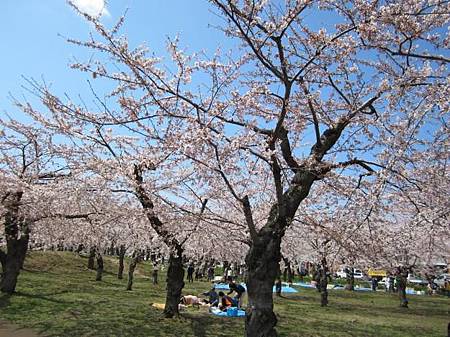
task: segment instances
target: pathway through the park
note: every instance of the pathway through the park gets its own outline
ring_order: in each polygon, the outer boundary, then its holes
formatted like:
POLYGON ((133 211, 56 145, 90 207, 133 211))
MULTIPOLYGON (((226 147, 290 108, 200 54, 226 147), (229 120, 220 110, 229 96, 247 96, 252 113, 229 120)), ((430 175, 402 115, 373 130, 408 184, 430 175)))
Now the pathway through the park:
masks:
POLYGON ((30 329, 20 328, 19 326, 9 323, 2 321, 0 321, 0 337, 38 337, 39 335, 34 331, 30 329))

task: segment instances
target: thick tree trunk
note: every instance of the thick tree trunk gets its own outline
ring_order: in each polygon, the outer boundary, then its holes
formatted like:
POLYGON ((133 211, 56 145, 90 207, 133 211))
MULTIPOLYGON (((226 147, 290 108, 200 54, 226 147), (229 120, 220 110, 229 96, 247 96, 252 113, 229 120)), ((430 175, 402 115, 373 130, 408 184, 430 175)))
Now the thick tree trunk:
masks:
POLYGON ((2 272, 0 274, 0 280, 2 274, 5 269, 6 261, 6 253, 2 250, 0 248, 0 263, 2 270, 2 272))
POLYGON ((175 250, 171 252, 169 258, 169 262, 167 274, 167 291, 165 307, 164 312, 165 317, 170 318, 174 317, 179 315, 178 307, 184 285, 184 270, 182 260, 182 256, 183 250, 181 246, 177 246, 175 250))
POLYGON ((134 276, 134 272, 138 262, 138 257, 136 256, 134 256, 131 261, 129 266, 128 277, 128 281, 126 290, 131 291, 132 289, 133 282, 134 276))
POLYGON ((0 286, 0 291, 6 293, 11 294, 15 292, 16 285, 20 270, 23 265, 28 247, 29 237, 29 224, 27 220, 19 217, 19 204, 22 196, 22 192, 17 192, 14 196, 14 198, 8 206, 4 219, 5 223, 6 253, 1 254, 2 266, 3 271, 0 286))
POLYGON ((88 265, 88 269, 94 270, 95 260, 95 255, 96 251, 95 247, 91 247, 89 252, 88 265))
POLYGON ((3 270, 1 284, 0 288, 1 292, 12 294, 15 290, 20 270, 23 265, 25 258, 28 246, 29 234, 22 234, 20 239, 11 239, 7 240, 7 252, 3 266, 3 270))
POLYGON ((275 327, 277 323, 277 319, 273 311, 273 285, 279 269, 279 264, 281 257, 280 250, 281 236, 274 235, 273 231, 262 231, 258 234, 258 238, 253 243, 246 257, 246 264, 248 268, 248 277, 247 281, 248 295, 248 305, 246 315, 245 337, 274 337, 278 336, 275 327))
POLYGON ((100 281, 102 280, 102 276, 104 268, 104 266, 102 256, 99 251, 96 255, 97 264, 97 268, 96 281, 100 281))
POLYGON ((328 305, 328 293, 327 289, 328 281, 328 270, 327 263, 325 258, 323 258, 321 262, 322 263, 321 268, 319 272, 319 290, 321 293, 321 306, 323 307, 328 305))
POLYGON ((117 274, 118 279, 123 279, 124 261, 125 254, 126 250, 124 245, 121 245, 119 251, 119 261, 118 276, 117 274))
POLYGON ((407 275, 407 271, 406 274, 404 272, 400 272, 397 276, 397 284, 399 296, 400 303, 400 307, 408 308, 408 301, 406 297, 406 293, 407 275))
POLYGON ((354 268, 349 268, 349 272, 347 276, 347 284, 345 288, 347 290, 354 291, 354 268))
POLYGON ((320 288, 321 294, 321 306, 323 307, 328 305, 328 294, 327 287, 327 283, 325 280, 323 287, 321 284, 321 290, 320 288))

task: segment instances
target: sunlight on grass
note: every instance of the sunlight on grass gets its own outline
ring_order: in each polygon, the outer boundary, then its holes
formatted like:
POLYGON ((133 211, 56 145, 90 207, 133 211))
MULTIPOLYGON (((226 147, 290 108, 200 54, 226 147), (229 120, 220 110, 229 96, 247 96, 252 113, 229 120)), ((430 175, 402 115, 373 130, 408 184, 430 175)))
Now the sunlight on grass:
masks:
MULTIPOLYGON (((105 258, 105 274, 102 282, 95 282, 95 272, 87 269, 87 259, 71 253, 60 252, 52 253, 33 252, 27 259, 17 287, 18 293, 10 297, 4 295, 0 297, 0 317, 24 327, 32 328, 46 336, 243 336, 244 320, 235 318, 218 318, 209 314, 205 308, 187 310, 180 319, 170 320, 162 318, 161 311, 151 306, 152 303, 165 303, 165 274, 161 271, 158 285, 152 285, 150 275, 151 266, 147 263, 140 264, 136 271, 133 291, 126 291, 126 277, 122 280, 116 279, 117 261, 113 258, 105 258)), ((281 336, 304 336, 308 337, 357 336, 397 337, 410 336, 436 337, 445 335, 448 321, 448 298, 411 296, 409 309, 399 308, 396 296, 380 293, 352 293, 341 291, 330 292, 330 307, 320 308, 318 292, 301 288, 297 294, 284 298, 275 298, 275 311, 279 319, 278 328, 281 336)), ((206 281, 186 284, 184 294, 199 294, 211 287, 206 281)))

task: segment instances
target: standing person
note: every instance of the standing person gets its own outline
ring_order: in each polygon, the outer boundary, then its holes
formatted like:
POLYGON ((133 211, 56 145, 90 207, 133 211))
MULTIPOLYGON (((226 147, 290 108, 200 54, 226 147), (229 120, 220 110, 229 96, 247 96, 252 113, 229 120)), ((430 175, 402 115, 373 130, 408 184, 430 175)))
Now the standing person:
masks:
POLYGON ((371 279, 371 283, 372 291, 376 291, 378 283, 378 281, 376 277, 374 277, 371 279))
POLYGON ((388 280, 389 288, 389 292, 395 292, 394 285, 394 279, 393 275, 389 274, 388 280))
POLYGON ((281 297, 282 288, 282 284, 280 276, 275 283, 276 292, 276 296, 281 297))
POLYGON ((158 284, 158 267, 156 263, 154 265, 153 263, 153 267, 152 274, 153 284, 158 284))
POLYGON ((210 282, 214 280, 214 267, 211 265, 210 265, 207 271, 207 273, 208 281, 210 282))
POLYGON ((201 276, 201 271, 200 267, 196 267, 198 268, 195 268, 195 279, 196 281, 201 279, 202 275, 201 276))
POLYGON ((192 262, 191 262, 188 267, 187 270, 187 278, 188 282, 192 283, 193 282, 193 278, 194 270, 195 270, 192 262))
POLYGON ((244 287, 242 285, 238 284, 237 285, 234 281, 230 280, 229 283, 229 288, 230 290, 227 295, 229 295, 234 292, 236 292, 237 295, 235 297, 237 300, 237 307, 240 308, 241 308, 242 305, 243 295, 246 291, 244 287))

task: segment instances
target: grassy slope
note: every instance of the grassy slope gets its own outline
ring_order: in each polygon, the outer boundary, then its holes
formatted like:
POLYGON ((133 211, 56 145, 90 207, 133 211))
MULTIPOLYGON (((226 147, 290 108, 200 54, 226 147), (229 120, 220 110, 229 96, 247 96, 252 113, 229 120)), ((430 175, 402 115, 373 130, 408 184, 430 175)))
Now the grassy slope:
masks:
MULTIPOLYGON (((118 280, 115 276, 117 260, 105 258, 106 273, 102 282, 95 282, 95 272, 86 269, 87 259, 68 253, 48 253, 34 252, 27 259, 24 272, 20 276, 17 294, 11 297, 0 295, 0 318, 14 322, 22 326, 31 327, 45 335, 56 336, 233 336, 243 336, 243 319, 217 318, 207 313, 205 308, 188 310, 180 319, 169 320, 161 318, 161 311, 152 307, 151 302, 163 303, 165 294, 164 273, 160 273, 160 285, 152 286, 149 276, 150 268, 146 263, 138 266, 133 292, 124 291, 127 280, 118 280)), ((324 308, 319 307, 319 297, 317 291, 301 289, 299 293, 289 297, 275 299, 275 310, 279 318, 279 331, 281 336, 332 337, 359 336, 396 337, 411 336, 436 337, 445 335, 448 321, 449 298, 410 296, 410 309, 401 309, 395 296, 382 293, 351 293, 343 291, 330 291, 330 307, 324 308)), ((204 281, 186 285, 185 294, 197 294, 208 289, 209 284, 204 281)))

